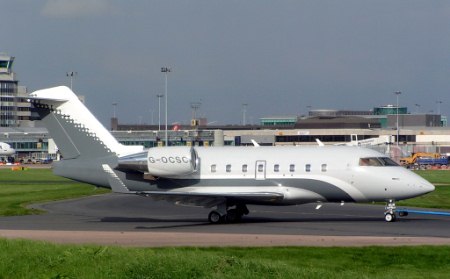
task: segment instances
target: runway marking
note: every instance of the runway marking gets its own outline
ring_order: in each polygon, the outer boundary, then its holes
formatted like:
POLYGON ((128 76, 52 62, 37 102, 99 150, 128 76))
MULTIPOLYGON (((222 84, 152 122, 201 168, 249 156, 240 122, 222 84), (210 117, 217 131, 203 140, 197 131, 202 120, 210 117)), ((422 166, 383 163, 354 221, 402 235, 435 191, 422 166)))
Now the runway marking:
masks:
POLYGON ((303 235, 236 234, 212 233, 187 233, 165 232, 130 232, 92 231, 61 231, 39 230, 0 230, 0 236, 5 238, 14 239, 25 239, 40 240, 55 243, 91 244, 143 247, 192 246, 200 246, 204 247, 215 246, 225 247, 229 246, 248 247, 296 246, 346 247, 347 246, 357 247, 368 246, 400 246, 431 245, 450 245, 450 238, 430 237, 384 237, 362 236, 325 236, 303 235))

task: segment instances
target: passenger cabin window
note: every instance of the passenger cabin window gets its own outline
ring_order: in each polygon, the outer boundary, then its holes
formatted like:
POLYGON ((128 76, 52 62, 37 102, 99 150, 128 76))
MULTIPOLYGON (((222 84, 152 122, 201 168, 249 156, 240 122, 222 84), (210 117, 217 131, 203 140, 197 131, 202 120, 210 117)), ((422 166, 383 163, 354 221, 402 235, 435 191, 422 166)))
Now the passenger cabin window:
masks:
POLYGON ((295 172, 295 164, 290 164, 289 170, 291 171, 289 172, 295 172))
POLYGON ((360 158, 359 163, 360 166, 399 166, 396 162, 391 159, 387 157, 368 157, 364 158, 360 158))
POLYGON ((231 172, 231 164, 227 164, 226 167, 226 172, 231 172))
POLYGON ((321 170, 322 172, 326 172, 327 170, 327 164, 322 164, 321 166, 321 170))
POLYGON ((279 172, 279 164, 275 164, 274 167, 274 172, 279 172))
POLYGON ((212 173, 216 172, 216 165, 214 164, 212 165, 211 166, 211 171, 212 173))
POLYGON ((262 164, 258 164, 258 172, 263 172, 264 170, 264 165, 262 164))
POLYGON ((305 166, 305 170, 306 172, 310 172, 311 170, 311 165, 310 164, 306 164, 305 166))
POLYGON ((242 166, 242 172, 246 173, 248 170, 248 166, 249 165, 245 164, 243 165, 242 166))

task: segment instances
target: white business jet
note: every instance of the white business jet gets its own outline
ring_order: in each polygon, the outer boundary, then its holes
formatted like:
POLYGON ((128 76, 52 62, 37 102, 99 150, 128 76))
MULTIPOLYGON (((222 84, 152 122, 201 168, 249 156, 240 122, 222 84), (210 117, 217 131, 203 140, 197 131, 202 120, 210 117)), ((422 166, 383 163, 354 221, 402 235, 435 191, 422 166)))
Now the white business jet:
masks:
POLYGON ((157 147, 144 150, 142 146, 126 146, 119 143, 78 99, 76 95, 68 87, 56 87, 30 93, 30 99, 51 134, 64 158, 61 162, 54 162, 54 172, 58 175, 99 186, 110 187, 114 192, 151 197, 157 200, 166 200, 177 204, 201 206, 212 209, 208 217, 210 223, 231 222, 239 220, 249 212, 247 205, 251 204, 264 205, 292 205, 309 203, 386 202, 385 220, 389 222, 396 220, 396 201, 415 197, 434 191, 434 186, 424 179, 399 165, 381 153, 366 148, 345 146, 265 147, 261 146, 249 147, 157 147))

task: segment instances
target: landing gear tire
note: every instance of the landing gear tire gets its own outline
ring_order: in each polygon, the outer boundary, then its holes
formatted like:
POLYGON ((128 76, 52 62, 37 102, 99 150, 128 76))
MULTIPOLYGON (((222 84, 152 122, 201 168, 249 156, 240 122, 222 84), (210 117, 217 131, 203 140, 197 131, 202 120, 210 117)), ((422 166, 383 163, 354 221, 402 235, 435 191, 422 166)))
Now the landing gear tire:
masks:
POLYGON ((395 222, 396 220, 396 215, 392 213, 386 213, 385 216, 385 221, 390 222, 395 222))
POLYGON ((226 221, 230 223, 239 222, 241 220, 242 216, 242 214, 236 209, 231 209, 227 211, 226 220, 226 221))
POLYGON ((248 215, 249 211, 245 204, 238 204, 234 207, 236 208, 227 209, 230 207, 226 203, 222 203, 217 206, 217 208, 209 213, 208 218, 209 222, 213 224, 226 223, 233 223, 238 222, 242 219, 243 215, 248 215))
POLYGON ((220 212, 215 211, 211 211, 208 216, 208 218, 209 222, 213 224, 217 224, 221 223, 222 219, 222 216, 218 213, 220 212))
POLYGON ((388 199, 385 209, 385 221, 388 222, 394 222, 396 221, 396 217, 395 213, 396 211, 396 207, 395 200, 391 199, 389 201, 388 199))

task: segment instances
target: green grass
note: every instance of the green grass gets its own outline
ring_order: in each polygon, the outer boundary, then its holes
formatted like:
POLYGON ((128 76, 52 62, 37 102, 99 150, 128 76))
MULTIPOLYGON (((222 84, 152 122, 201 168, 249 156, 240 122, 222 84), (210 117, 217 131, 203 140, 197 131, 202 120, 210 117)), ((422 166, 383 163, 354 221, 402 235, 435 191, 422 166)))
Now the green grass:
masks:
POLYGON ((413 247, 385 247, 339 248, 303 247, 275 248, 125 248, 106 246, 60 245, 21 240, 10 240, 0 239, 0 278, 447 278, 450 273, 450 246, 436 247, 425 246, 413 247))
POLYGON ((450 186, 450 170, 420 170, 416 171, 413 171, 429 181, 434 184, 450 186))
POLYGON ((27 209, 26 205, 39 202, 49 201, 72 198, 109 192, 108 190, 97 188, 90 185, 74 181, 53 175, 50 169, 31 169, 20 171, 13 171, 10 169, 0 169, 0 215, 5 216, 35 214, 42 213, 34 209, 27 209))
MULTIPOLYGON (((75 245, 60 245, 34 241, 0 239, 0 279, 5 278, 448 278, 450 271, 450 246, 334 248, 309 247, 267 248, 125 248, 109 246, 75 245)), ((32 214, 36 211, 25 209, 24 205, 37 202, 75 197, 105 192, 89 185, 54 176, 50 170, 34 170, 22 171, 0 170, 0 215, 32 214)), ((450 196, 449 186, 438 186, 437 191, 422 198, 412 199, 424 203, 426 207, 449 204, 450 196)), ((419 174, 435 183, 448 185, 450 172, 423 172, 419 174)))
POLYGON ((418 197, 398 202, 397 205, 400 206, 409 206, 416 207, 431 208, 450 209, 450 186, 436 186, 436 190, 423 196, 418 197))
POLYGON ((436 190, 426 195, 411 199, 402 201, 397 203, 397 205, 402 206, 408 206, 429 208, 433 208, 450 209, 450 171, 422 170, 415 172, 436 186, 436 190))

